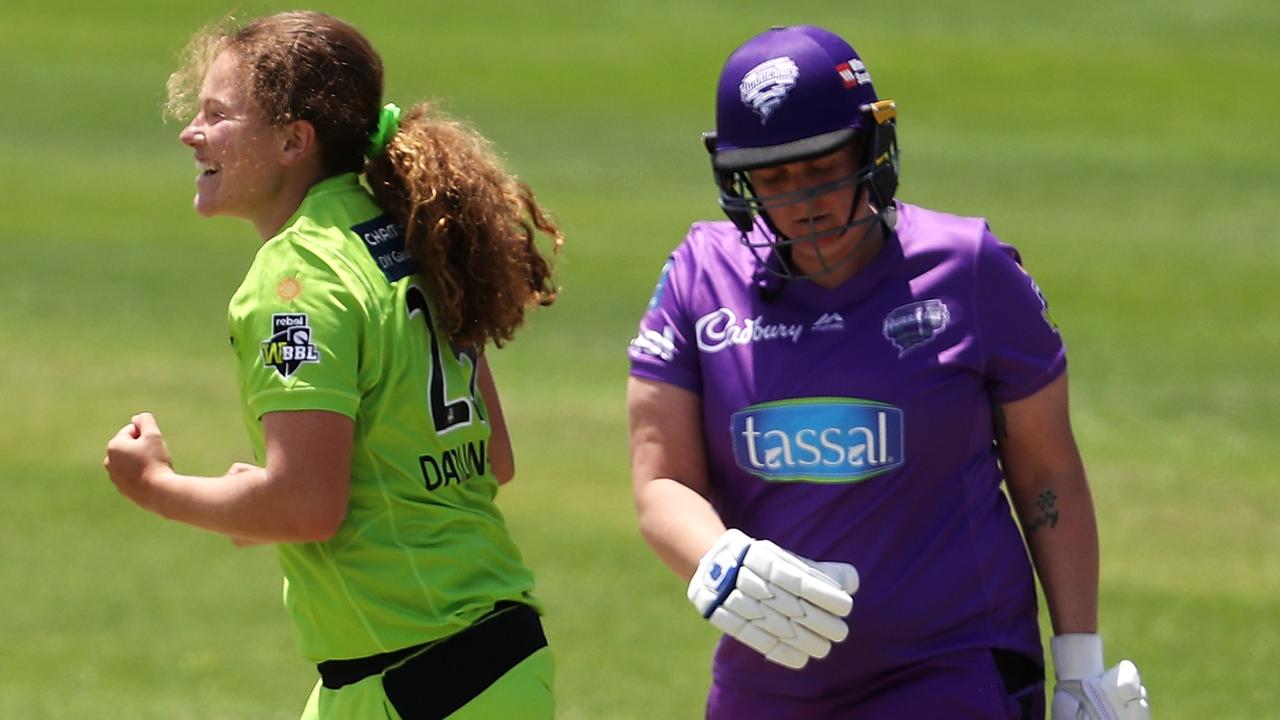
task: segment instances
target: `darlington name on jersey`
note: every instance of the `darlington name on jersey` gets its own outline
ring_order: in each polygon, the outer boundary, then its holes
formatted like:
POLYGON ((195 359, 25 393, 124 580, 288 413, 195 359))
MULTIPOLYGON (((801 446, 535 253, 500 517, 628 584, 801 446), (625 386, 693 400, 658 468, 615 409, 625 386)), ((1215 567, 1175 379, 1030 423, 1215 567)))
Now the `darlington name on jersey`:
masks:
POLYGON ((486 473, 487 449, 485 440, 467 442, 463 445, 448 448, 438 456, 427 454, 418 458, 426 489, 432 491, 468 480, 486 473))
POLYGON ((903 412, 896 407, 872 401, 842 398, 803 398, 754 405, 732 414, 730 426, 735 460, 741 469, 766 481, 779 482, 850 483, 871 478, 899 467, 904 461, 903 412))

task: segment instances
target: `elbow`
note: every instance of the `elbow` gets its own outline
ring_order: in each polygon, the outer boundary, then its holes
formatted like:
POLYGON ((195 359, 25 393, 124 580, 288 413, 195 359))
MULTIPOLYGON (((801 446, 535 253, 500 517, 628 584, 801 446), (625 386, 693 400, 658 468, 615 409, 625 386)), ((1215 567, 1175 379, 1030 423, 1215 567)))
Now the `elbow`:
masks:
POLYGON ((643 539, 652 547, 657 547, 661 545, 662 532, 664 516, 660 510, 654 507, 655 503, 648 497, 644 487, 636 491, 633 495, 637 527, 643 539))
POLYGON ((637 519, 637 526, 640 536, 651 549, 658 551, 662 546, 662 536, 655 522, 650 518, 643 514, 638 514, 637 519))
POLYGON ((499 485, 505 485, 514 478, 515 470, 513 453, 509 449, 504 451, 496 447, 490 453, 489 461, 490 463, 490 471, 497 481, 499 485))
POLYGON ((332 539, 338 532, 345 520, 347 512, 347 502, 315 508, 308 512, 301 514, 296 520, 294 536, 294 542, 322 542, 332 539))
POLYGON ((499 485, 504 485, 511 481, 514 477, 514 465, 510 463, 506 464, 493 464, 492 471, 499 485))

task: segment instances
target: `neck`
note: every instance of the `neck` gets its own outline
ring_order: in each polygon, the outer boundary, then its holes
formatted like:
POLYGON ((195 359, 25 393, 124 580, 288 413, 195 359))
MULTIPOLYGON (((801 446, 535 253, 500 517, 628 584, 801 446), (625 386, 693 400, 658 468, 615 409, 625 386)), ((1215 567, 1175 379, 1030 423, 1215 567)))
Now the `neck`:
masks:
POLYGON ((287 220, 295 213, 312 186, 324 179, 321 173, 317 172, 299 173, 287 178, 270 203, 250 220, 264 242, 279 233, 287 220))

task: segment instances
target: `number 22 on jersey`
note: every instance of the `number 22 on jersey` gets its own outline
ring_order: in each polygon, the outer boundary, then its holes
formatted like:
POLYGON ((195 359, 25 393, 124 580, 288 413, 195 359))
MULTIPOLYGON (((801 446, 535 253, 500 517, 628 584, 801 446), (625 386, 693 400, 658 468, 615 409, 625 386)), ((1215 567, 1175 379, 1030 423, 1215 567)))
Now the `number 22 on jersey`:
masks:
POLYGON ((450 396, 443 360, 441 343, 433 321, 430 306, 424 293, 417 285, 411 285, 406 292, 406 303, 409 316, 420 315, 425 325, 429 341, 430 371, 428 394, 429 409, 436 432, 441 435, 456 427, 470 424, 474 418, 483 422, 484 418, 476 401, 477 352, 473 349, 458 349, 450 342, 447 349, 459 365, 464 365, 470 374, 465 394, 455 397, 450 396))

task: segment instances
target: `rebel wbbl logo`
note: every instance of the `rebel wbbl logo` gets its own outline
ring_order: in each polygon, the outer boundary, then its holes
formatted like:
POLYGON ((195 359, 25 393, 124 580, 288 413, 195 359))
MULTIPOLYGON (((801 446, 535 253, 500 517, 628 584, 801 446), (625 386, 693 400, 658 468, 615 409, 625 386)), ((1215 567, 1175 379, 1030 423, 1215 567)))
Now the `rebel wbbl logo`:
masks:
POLYGON ((303 363, 320 363, 319 351, 311 341, 311 331, 306 313, 289 313, 272 315, 273 334, 266 340, 262 342, 261 350, 265 367, 272 367, 283 377, 290 377, 303 363))

